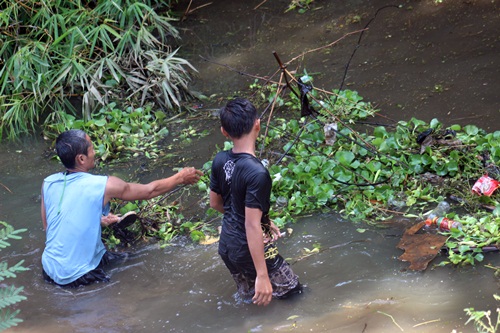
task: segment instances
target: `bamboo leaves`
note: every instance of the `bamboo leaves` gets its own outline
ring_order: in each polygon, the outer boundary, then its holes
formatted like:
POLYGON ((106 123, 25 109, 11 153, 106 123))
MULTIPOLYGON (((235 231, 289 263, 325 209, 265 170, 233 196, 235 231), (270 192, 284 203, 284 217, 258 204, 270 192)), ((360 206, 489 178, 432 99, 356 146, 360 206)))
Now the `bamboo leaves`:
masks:
POLYGON ((169 24, 172 20, 164 10, 160 15, 153 6, 158 2, 129 0, 119 1, 99 1, 95 8, 88 7, 89 4, 67 0, 51 0, 40 2, 29 0, 22 2, 8 2, 0 15, 0 48, 4 63, 0 70, 0 132, 12 138, 32 130, 42 115, 49 120, 57 118, 44 116, 57 111, 73 112, 75 103, 81 105, 82 114, 87 120, 97 107, 125 97, 128 104, 133 105, 155 102, 165 109, 179 109, 182 100, 189 96, 188 88, 189 72, 194 69, 188 62, 175 56, 177 51, 172 52, 167 42, 167 37, 178 37, 178 32, 169 24))

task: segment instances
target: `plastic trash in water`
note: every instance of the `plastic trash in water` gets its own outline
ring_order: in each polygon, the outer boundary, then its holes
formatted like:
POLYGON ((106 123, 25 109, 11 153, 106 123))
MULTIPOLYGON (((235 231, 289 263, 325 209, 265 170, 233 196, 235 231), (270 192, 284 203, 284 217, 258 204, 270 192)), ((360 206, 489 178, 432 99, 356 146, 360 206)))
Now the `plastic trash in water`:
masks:
POLYGON ((491 196, 494 191, 499 187, 500 187, 500 182, 492 178, 487 175, 483 175, 483 176, 479 178, 473 186, 472 188, 472 192, 478 195, 480 195, 491 196))

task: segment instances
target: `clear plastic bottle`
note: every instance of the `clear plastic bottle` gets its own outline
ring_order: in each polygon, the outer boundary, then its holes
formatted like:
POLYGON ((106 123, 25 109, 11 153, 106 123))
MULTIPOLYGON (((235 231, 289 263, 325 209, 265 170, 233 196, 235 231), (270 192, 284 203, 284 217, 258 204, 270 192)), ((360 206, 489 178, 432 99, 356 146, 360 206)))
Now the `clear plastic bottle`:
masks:
POLYGON ((449 211, 450 207, 449 203, 445 201, 441 201, 433 211, 432 210, 424 224, 428 227, 434 226, 443 231, 448 231, 451 229, 457 229, 462 230, 462 225, 459 221, 454 221, 445 217, 446 213, 449 211))
POLYGON ((278 207, 284 207, 288 204, 288 200, 287 198, 283 196, 279 196, 276 200, 276 203, 278 207))
POLYGON ((451 229, 455 229, 462 230, 462 225, 460 222, 456 221, 454 221, 445 217, 440 217, 436 219, 436 225, 440 230, 444 230, 448 231, 451 229))
POLYGON ((428 216, 426 221, 425 222, 426 226, 436 225, 436 222, 439 217, 444 217, 448 211, 449 211, 450 207, 449 203, 446 201, 441 201, 434 210, 431 211, 431 212, 428 216))

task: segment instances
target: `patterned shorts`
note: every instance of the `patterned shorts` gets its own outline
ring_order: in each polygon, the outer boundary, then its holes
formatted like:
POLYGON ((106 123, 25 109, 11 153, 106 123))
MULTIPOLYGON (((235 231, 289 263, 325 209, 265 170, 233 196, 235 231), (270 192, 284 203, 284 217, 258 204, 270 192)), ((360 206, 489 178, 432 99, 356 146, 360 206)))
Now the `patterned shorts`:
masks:
MULTIPOLYGON (((297 293, 301 293, 302 289, 302 286, 299 282, 298 276, 293 272, 289 264, 284 260, 281 265, 276 269, 269 273, 270 280, 273 290, 273 297, 281 299, 287 298, 287 297, 297 293)), ((236 273, 232 275, 235 282, 236 282, 238 293, 244 301, 251 299, 255 293, 255 279, 250 278, 242 273, 236 273)))

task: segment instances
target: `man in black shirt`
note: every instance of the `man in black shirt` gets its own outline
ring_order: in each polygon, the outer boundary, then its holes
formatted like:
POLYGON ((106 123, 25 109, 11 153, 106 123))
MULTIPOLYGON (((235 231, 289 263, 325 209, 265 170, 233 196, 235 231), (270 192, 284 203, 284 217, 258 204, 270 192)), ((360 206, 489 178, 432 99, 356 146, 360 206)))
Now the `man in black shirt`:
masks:
POLYGON ((267 306, 273 297, 283 298, 293 293, 300 292, 301 288, 298 278, 293 272, 287 262, 279 255, 274 242, 279 236, 279 231, 268 218, 272 181, 268 171, 255 156, 255 143, 260 131, 260 121, 255 107, 246 99, 237 98, 227 103, 220 113, 222 134, 233 141, 234 146, 231 150, 219 152, 213 160, 210 187, 210 206, 224 214, 219 245, 219 254, 235 280, 240 296, 245 300, 251 298, 254 304, 267 306))

